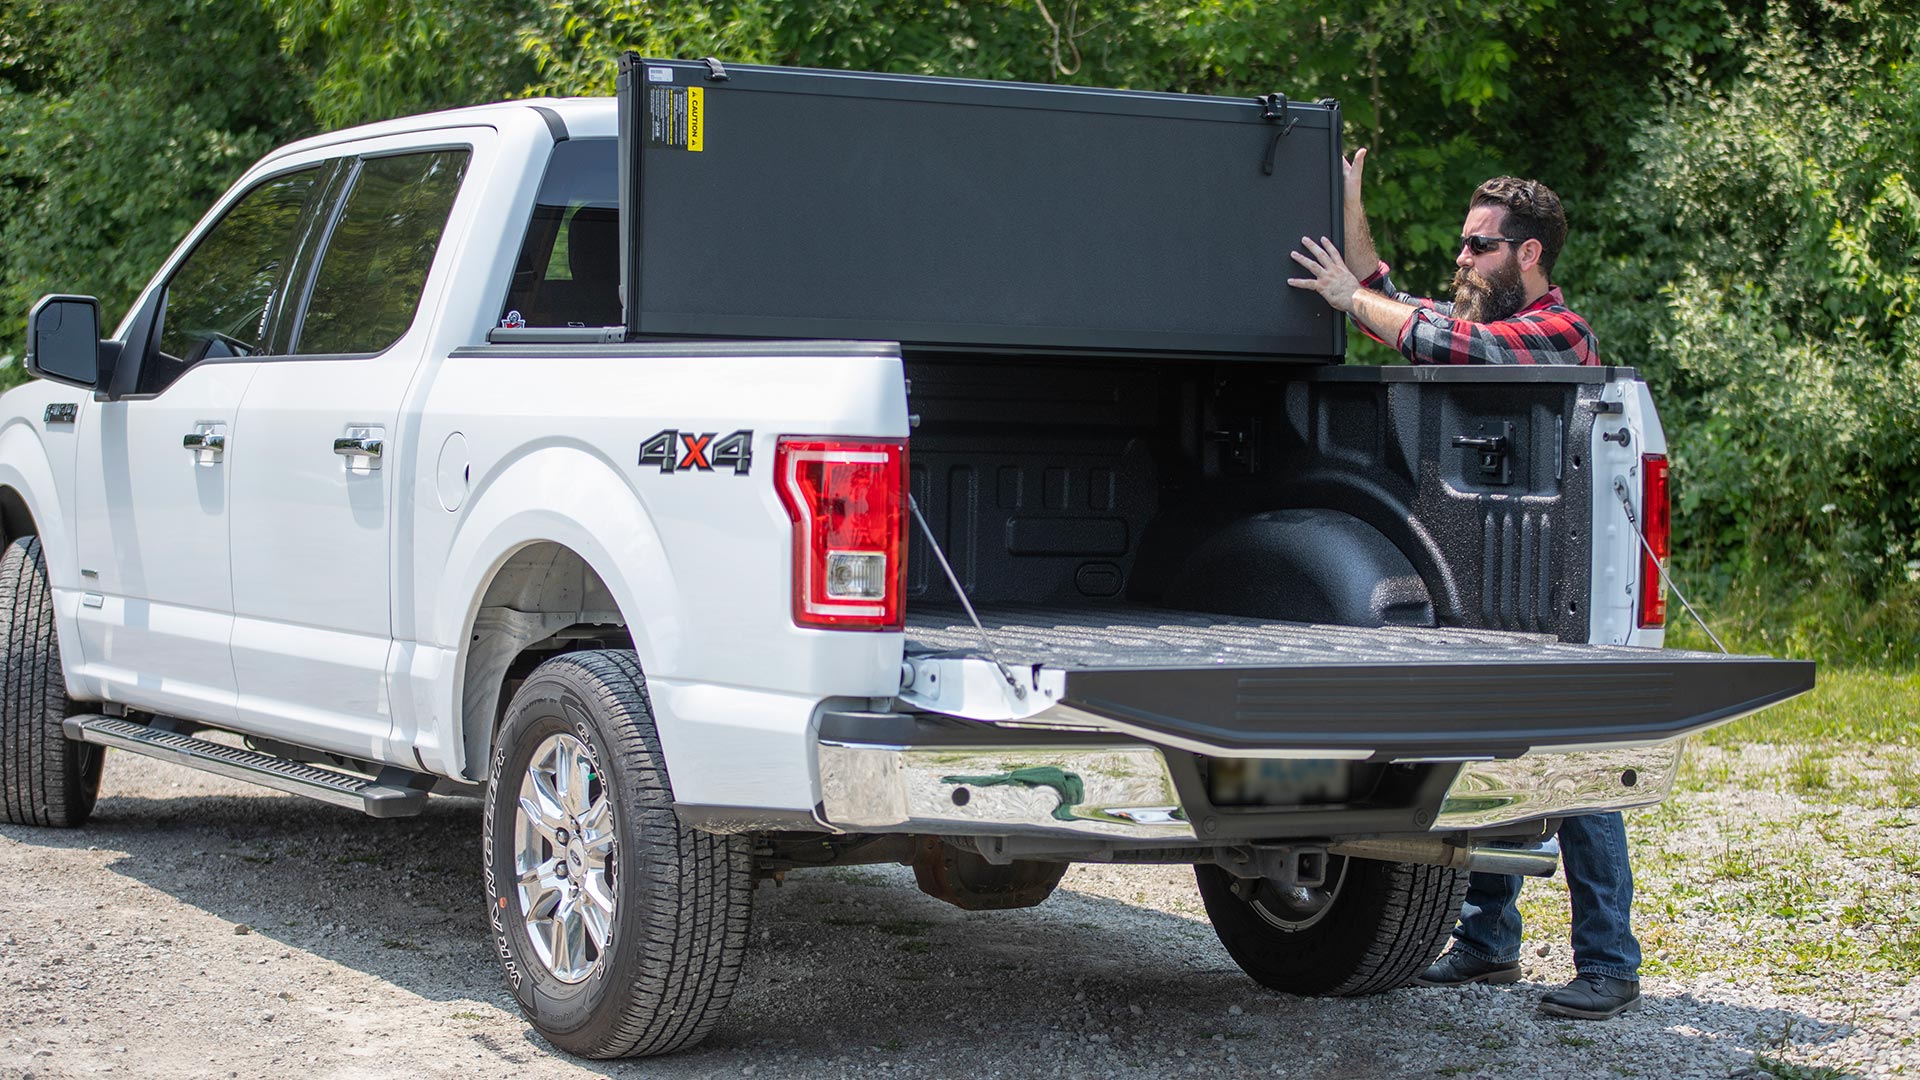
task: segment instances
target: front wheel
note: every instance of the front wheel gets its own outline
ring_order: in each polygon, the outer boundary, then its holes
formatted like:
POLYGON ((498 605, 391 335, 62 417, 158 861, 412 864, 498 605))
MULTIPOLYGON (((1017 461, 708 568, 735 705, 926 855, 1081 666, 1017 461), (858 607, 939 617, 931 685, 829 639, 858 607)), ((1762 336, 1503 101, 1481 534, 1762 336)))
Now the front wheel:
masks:
POLYGON ((630 652, 594 651, 565 654, 540 666, 514 695, 492 757, 484 819, 486 892, 492 928, 510 989, 534 1026, 559 1049, 593 1059, 665 1054, 691 1046, 709 1034, 730 1001, 746 946, 751 886, 751 852, 744 838, 709 835, 679 825, 639 665, 630 652))
POLYGON ((4 684, 0 686, 0 818, 10 823, 74 828, 84 823, 95 808, 105 748, 67 739, 61 725, 70 708, 55 628, 53 604, 39 537, 25 534, 8 544, 0 561, 0 643, 4 643, 4 684))
POLYGON ((1267 879, 1238 879, 1218 867, 1204 864, 1195 868, 1199 889, 1213 927, 1235 962, 1256 981, 1272 989, 1305 996, 1357 996, 1394 989, 1410 982, 1440 953, 1457 918, 1467 888, 1467 874, 1450 868, 1329 856, 1324 886, 1289 889, 1267 879))

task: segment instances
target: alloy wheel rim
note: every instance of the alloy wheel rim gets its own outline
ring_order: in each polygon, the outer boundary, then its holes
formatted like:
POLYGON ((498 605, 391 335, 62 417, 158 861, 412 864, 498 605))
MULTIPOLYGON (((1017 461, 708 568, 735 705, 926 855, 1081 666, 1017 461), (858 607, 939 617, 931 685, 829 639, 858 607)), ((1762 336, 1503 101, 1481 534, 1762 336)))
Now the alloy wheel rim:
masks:
POLYGON ((529 761, 519 790, 515 816, 516 886, 520 909, 534 954, 554 977, 566 983, 579 983, 589 978, 611 948, 617 893, 617 845, 611 796, 583 742, 569 733, 559 733, 542 740, 529 761))

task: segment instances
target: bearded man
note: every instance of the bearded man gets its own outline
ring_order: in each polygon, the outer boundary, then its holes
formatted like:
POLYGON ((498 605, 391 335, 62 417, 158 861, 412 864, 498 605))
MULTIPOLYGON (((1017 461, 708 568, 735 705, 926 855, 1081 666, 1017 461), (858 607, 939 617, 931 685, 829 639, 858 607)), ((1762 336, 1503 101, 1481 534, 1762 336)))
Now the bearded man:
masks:
MULTIPOLYGON (((1595 338, 1585 320, 1568 309, 1549 275, 1568 232, 1559 197, 1539 182, 1497 176, 1474 191, 1463 228, 1451 304, 1398 293, 1374 247, 1359 194, 1366 150, 1346 164, 1344 227, 1347 253, 1357 264, 1375 268, 1364 281, 1357 280, 1330 240, 1301 239, 1310 254, 1294 251, 1291 256, 1314 276, 1288 280, 1289 285, 1317 292, 1377 340, 1395 347, 1414 364, 1600 364, 1595 338)), ((1623 817, 1615 813, 1566 818, 1559 831, 1571 907, 1571 936, 1576 978, 1542 998, 1539 1011, 1554 1016, 1602 1020, 1639 1006, 1640 947, 1629 926, 1633 887, 1623 817)), ((1416 985, 1445 987, 1519 981, 1522 924, 1517 902, 1523 878, 1516 876, 1472 873, 1451 949, 1416 979, 1416 985)))
POLYGON ((1345 259, 1328 238, 1301 240, 1310 255, 1295 250, 1291 256, 1314 276, 1287 280, 1289 285, 1318 292, 1335 309, 1347 314, 1370 336, 1396 349, 1413 364, 1600 364, 1595 338, 1586 321, 1566 307, 1560 289, 1551 283, 1550 274, 1567 235, 1566 220, 1557 194, 1539 182, 1503 176, 1488 180, 1473 192, 1456 261, 1453 302, 1438 302, 1397 291, 1375 249, 1359 194, 1366 151, 1362 148, 1346 166, 1345 259), (1356 279, 1347 262, 1371 270, 1364 280, 1356 279))

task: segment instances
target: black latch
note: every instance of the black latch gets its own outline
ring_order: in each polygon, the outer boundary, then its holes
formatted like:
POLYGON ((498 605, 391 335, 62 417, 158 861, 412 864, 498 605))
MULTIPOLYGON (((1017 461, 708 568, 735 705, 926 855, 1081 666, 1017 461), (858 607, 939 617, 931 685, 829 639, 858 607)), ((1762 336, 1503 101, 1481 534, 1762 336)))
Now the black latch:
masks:
POLYGON ((1208 441, 1221 444, 1221 463, 1223 471, 1230 475, 1250 475, 1259 471, 1260 422, 1258 417, 1251 417, 1227 429, 1205 431, 1204 436, 1208 441))
POLYGON ((708 70, 707 80, 713 82, 724 82, 730 80, 730 76, 726 71, 720 60, 711 56, 701 57, 701 62, 707 66, 708 70))
POLYGON ((1277 148, 1280 139, 1289 134, 1297 123, 1297 119, 1288 116, 1288 101, 1286 95, 1279 93, 1256 96, 1255 102, 1262 107, 1261 119, 1277 124, 1269 138, 1263 159, 1262 173, 1269 176, 1274 173, 1277 148))
MULTIPOLYGON (((1505 420, 1501 425, 1502 433, 1493 435, 1484 434, 1475 436, 1459 435, 1452 438, 1452 445, 1477 452, 1481 482, 1505 486, 1511 483, 1511 456, 1514 446, 1515 424, 1505 420)), ((1485 432, 1488 425, 1480 424, 1478 430, 1485 432)))

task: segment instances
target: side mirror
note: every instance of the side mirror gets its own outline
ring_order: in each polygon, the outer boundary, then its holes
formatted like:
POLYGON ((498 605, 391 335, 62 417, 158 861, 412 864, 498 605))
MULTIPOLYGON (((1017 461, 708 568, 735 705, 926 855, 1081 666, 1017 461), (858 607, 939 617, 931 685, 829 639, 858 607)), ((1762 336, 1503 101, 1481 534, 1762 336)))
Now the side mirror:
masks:
POLYGON ((28 325, 28 344, 25 361, 27 371, 34 376, 91 389, 102 385, 102 351, 99 333, 99 302, 93 297, 55 294, 43 297, 31 310, 28 325))

